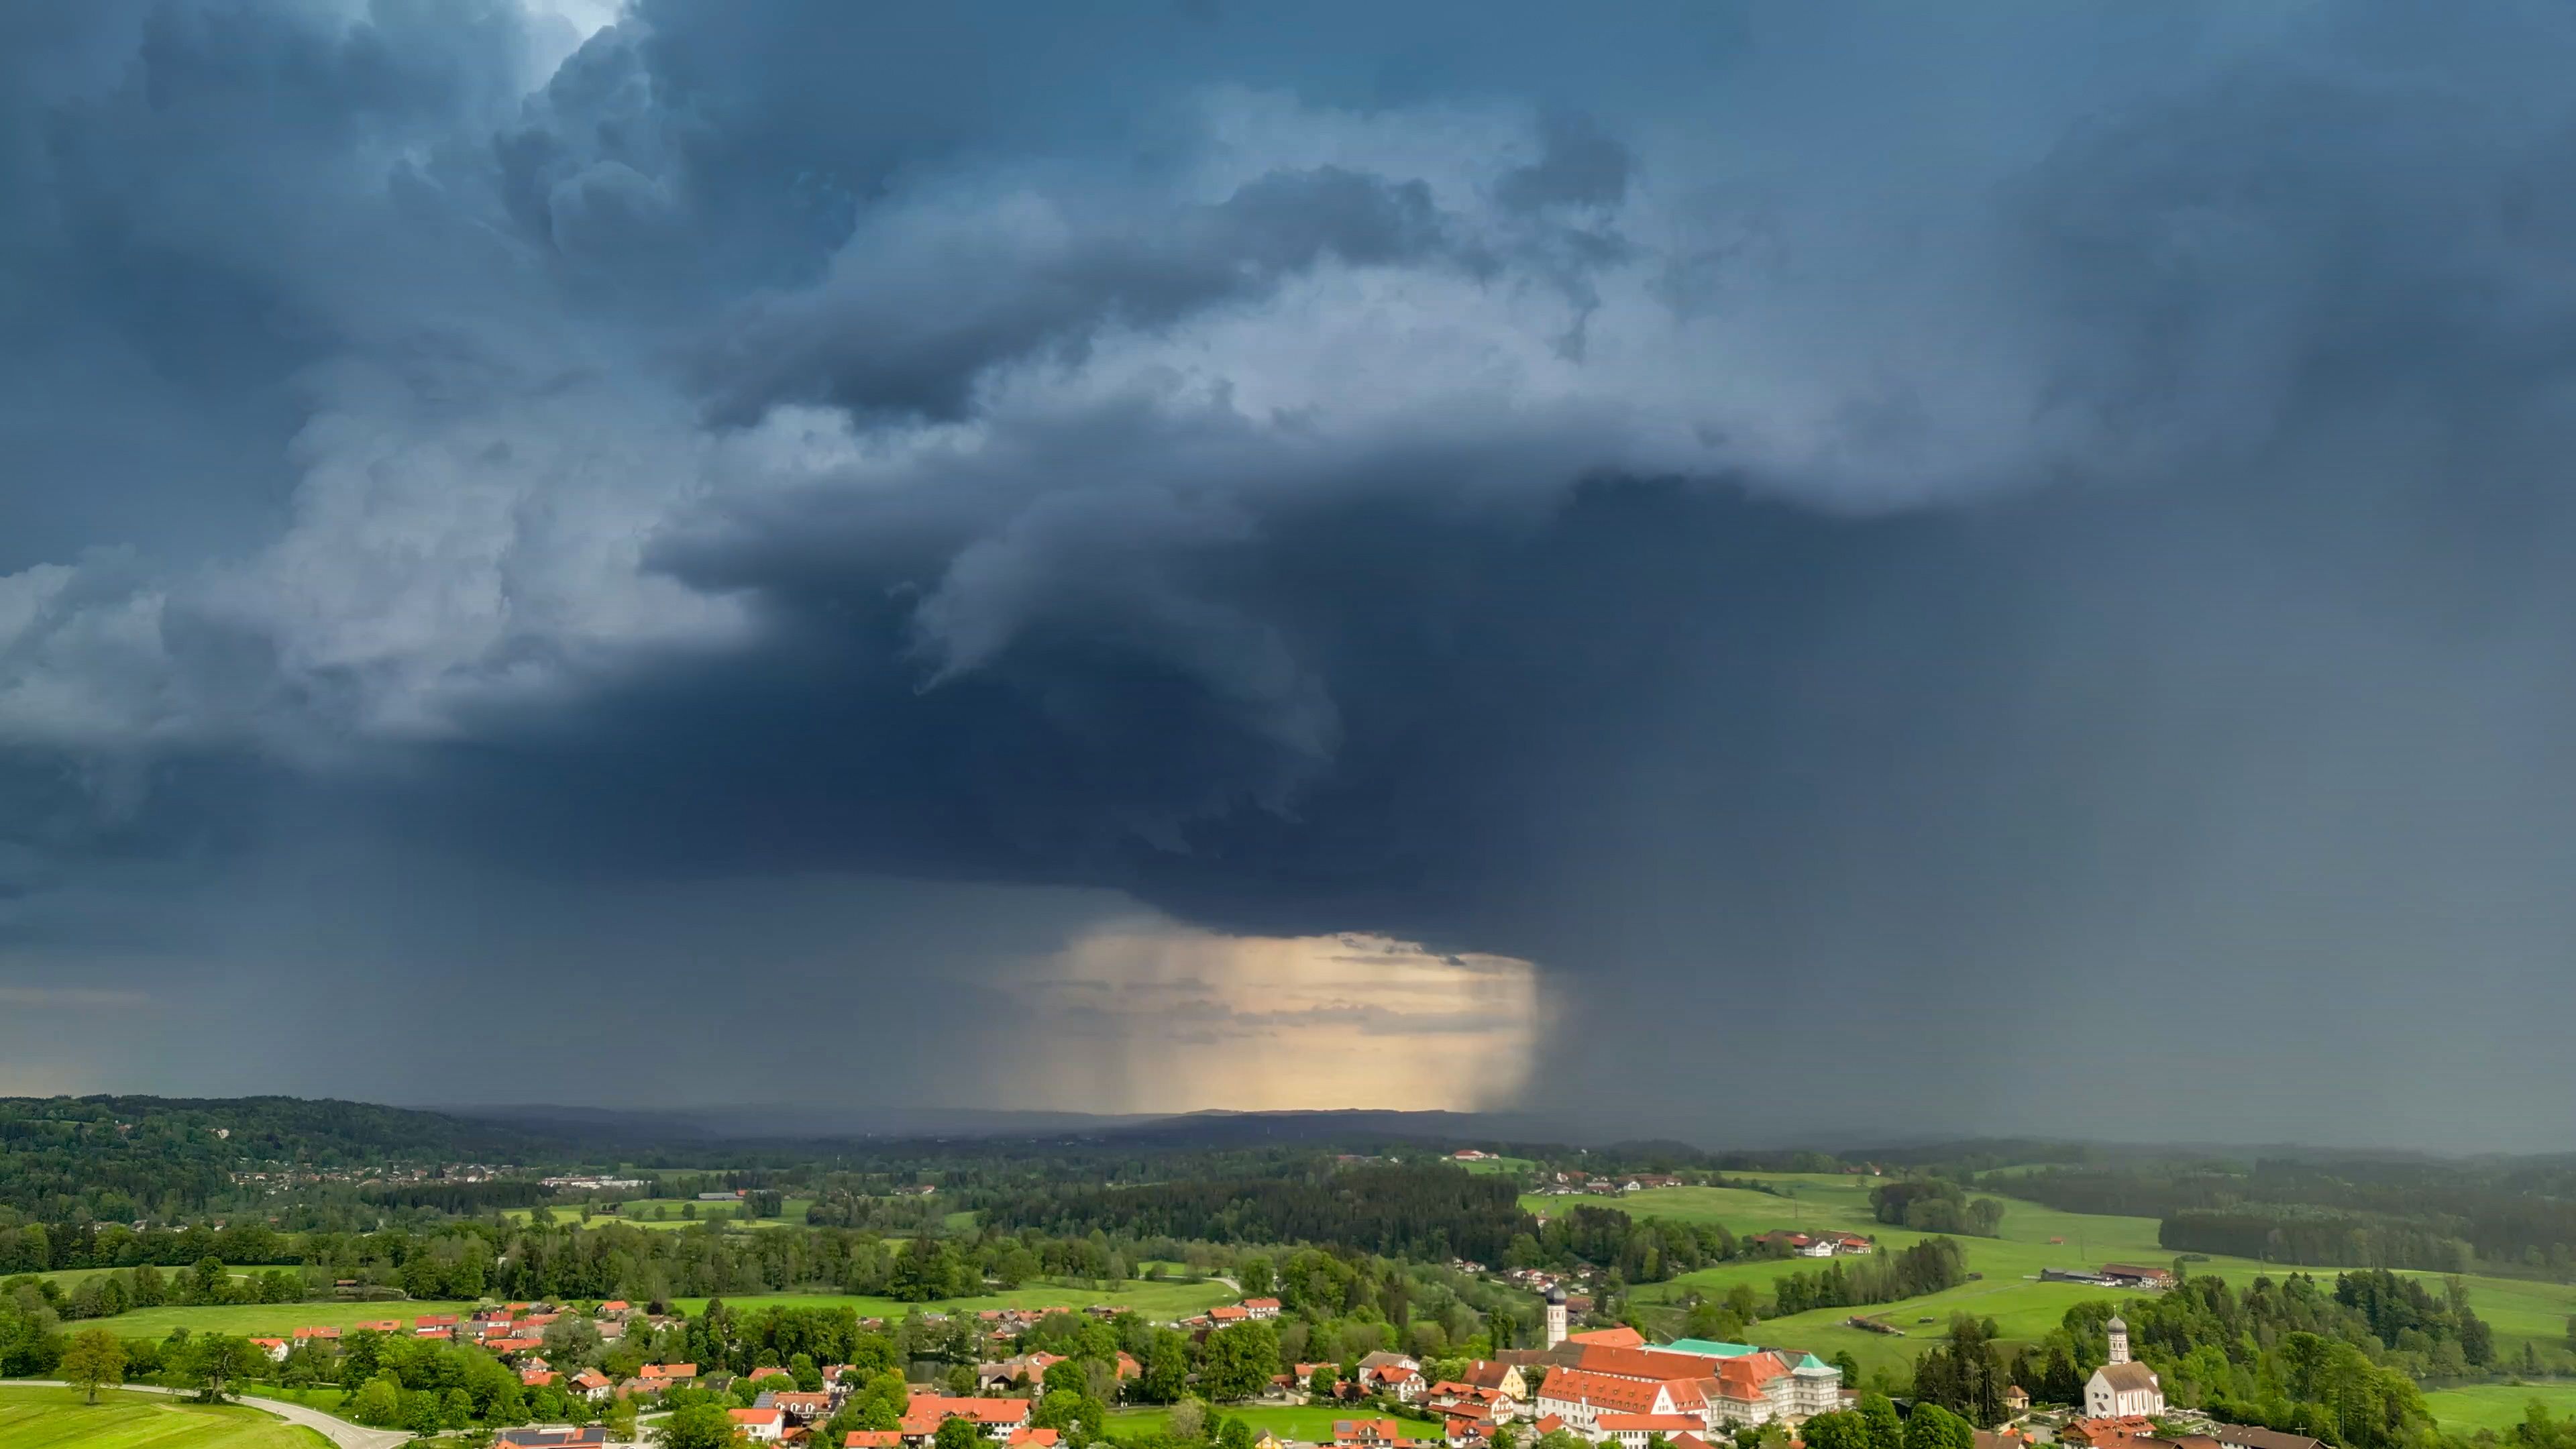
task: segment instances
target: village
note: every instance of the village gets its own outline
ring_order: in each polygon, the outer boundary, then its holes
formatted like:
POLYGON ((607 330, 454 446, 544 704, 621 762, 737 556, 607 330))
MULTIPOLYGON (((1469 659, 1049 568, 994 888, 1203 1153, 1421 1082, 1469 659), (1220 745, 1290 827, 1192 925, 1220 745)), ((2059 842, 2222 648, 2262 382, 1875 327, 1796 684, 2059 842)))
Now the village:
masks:
MULTIPOLYGON (((1267 1429, 1251 1437, 1251 1449, 1501 1449, 1517 1444, 1614 1445, 1621 1449, 1725 1449, 1764 1444, 1806 1449, 1802 1429, 1816 1416, 1856 1408, 1864 1397, 1835 1364, 1798 1350, 1687 1338, 1657 1344, 1630 1324, 1574 1327, 1591 1303, 1549 1275, 1517 1270, 1500 1276, 1543 1293, 1543 1342, 1444 1367, 1395 1351, 1370 1352, 1353 1360, 1280 1363, 1249 1407, 1338 1407, 1328 1435, 1298 1440, 1267 1429)), ((248 1340, 272 1364, 296 1354, 331 1354, 366 1333, 476 1347, 508 1366, 522 1385, 597 1409, 631 1402, 629 1435, 643 1435, 668 1403, 715 1395, 737 1443, 798 1445, 817 1440, 867 1378, 853 1365, 760 1366, 738 1374, 678 1361, 648 1361, 615 1378, 595 1366, 549 1361, 547 1342, 648 1342, 684 1321, 621 1299, 585 1306, 510 1301, 474 1310, 298 1328, 289 1335, 248 1340)), ((972 1315, 975 1338, 993 1352, 959 1385, 909 1384, 894 1428, 845 1430, 847 1449, 956 1449, 962 1433, 1002 1449, 1056 1449, 1065 1431, 1035 1422, 1064 1354, 1033 1346, 1041 1324, 1066 1309, 983 1309, 972 1315)), ((2020 1387, 2005 1394, 2006 1423, 1975 1427, 1976 1449, 2062 1444, 2078 1449, 2323 1449, 2320 1441, 2170 1409, 2154 1371, 2131 1357, 2125 1322, 2109 1321, 2110 1361, 2092 1374, 2080 1409, 2036 1412, 2020 1387)), ((582 1449, 640 1441, 616 1436, 610 1423, 521 1425, 496 1431, 493 1449, 582 1449)), ((1282 1300, 1259 1294, 1169 1323, 1194 1341, 1282 1316, 1282 1300)), ((2150 1289, 2163 1286, 2154 1270, 2112 1264, 2085 1278, 2150 1289)), ((1867 1242, 1832 1234, 1789 1244, 1809 1256, 1868 1249, 1867 1242)), ((1106 1367, 1113 1390, 1123 1390, 1143 1373, 1137 1358, 1120 1350, 1106 1367)), ((1118 1311, 1103 1304, 1080 1311, 1090 1321, 1115 1320, 1118 1311)), ((951 1315, 924 1312, 923 1324, 948 1324, 951 1315)), ((860 1328, 883 1333, 887 1320, 866 1318, 860 1328)))

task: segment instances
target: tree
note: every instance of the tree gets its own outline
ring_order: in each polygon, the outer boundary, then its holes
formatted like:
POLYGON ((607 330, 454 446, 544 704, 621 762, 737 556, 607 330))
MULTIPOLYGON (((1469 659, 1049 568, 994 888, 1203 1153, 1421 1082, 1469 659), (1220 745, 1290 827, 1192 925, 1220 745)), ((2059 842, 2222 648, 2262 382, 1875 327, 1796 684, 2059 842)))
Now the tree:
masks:
POLYGON ((1174 1329, 1156 1329, 1151 1331, 1140 1357, 1140 1373, 1130 1393, 1133 1398, 1146 1403, 1171 1404, 1180 1400, 1185 1390, 1189 1368, 1187 1339, 1174 1329))
POLYGON ((1310 1394, 1317 1399, 1331 1400, 1338 1397, 1339 1376, 1338 1367, 1328 1361, 1316 1365, 1309 1378, 1308 1387, 1310 1394))
POLYGON ((442 1428, 459 1430, 472 1426, 475 1416, 472 1398, 462 1387, 447 1389, 440 1400, 440 1416, 442 1428))
POLYGON ((933 1442, 934 1449, 980 1449, 983 1441, 981 1432, 973 1421, 958 1417, 951 1417, 943 1421, 936 1431, 933 1442))
POLYGON ((1811 1416, 1802 1427, 1802 1438, 1808 1449, 1873 1449, 1868 1423, 1861 1414, 1851 1411, 1834 1411, 1811 1416))
POLYGON ((1105 1415, 1101 1405, 1080 1389, 1055 1388, 1046 1392, 1032 1412, 1031 1422, 1035 1427, 1056 1429, 1077 1449, 1099 1438, 1105 1426, 1105 1415))
POLYGON ((734 1441, 734 1428, 728 1412, 719 1405, 709 1401, 685 1405, 667 1416, 655 1431, 656 1441, 663 1449, 730 1449, 734 1441))
POLYGON ((350 1401, 349 1408, 351 1416, 359 1423, 377 1427, 391 1427, 396 1423, 401 1411, 401 1386, 391 1375, 380 1374, 367 1380, 350 1401))
POLYGON ((1969 1423, 1937 1404, 1920 1403, 1904 1426, 1903 1449, 1975 1449, 1976 1433, 1969 1423))
POLYGON ((635 1436, 638 1409, 632 1398, 617 1398, 612 1401, 604 1412, 603 1419, 609 1440, 620 1442, 632 1442, 635 1436))
POLYGON ((232 1392, 233 1381, 255 1375, 268 1363, 265 1354, 245 1339, 238 1336, 208 1333, 192 1336, 172 1354, 164 1374, 169 1387, 194 1391, 203 1402, 219 1402, 232 1392))
POLYGON ((1270 1296, 1275 1286, 1275 1276, 1272 1262, 1268 1257, 1256 1255, 1243 1260, 1238 1267, 1237 1274, 1242 1293, 1248 1297, 1270 1296))
POLYGON ((1873 1393, 1863 1396, 1858 1410, 1863 1420, 1871 1449, 1908 1449, 1905 1438, 1906 1426, 1899 1418, 1891 1401, 1884 1394, 1873 1393))
POLYGON ((1209 1399, 1221 1401, 1242 1401, 1260 1394, 1279 1371, 1277 1334, 1268 1322, 1247 1322, 1223 1328, 1208 1336, 1200 1380, 1209 1399))
POLYGON ((60 1376, 84 1391, 86 1403, 96 1404, 101 1385, 122 1382, 126 1361, 124 1347, 109 1329, 93 1327, 82 1331, 72 1341, 56 1368, 60 1376))

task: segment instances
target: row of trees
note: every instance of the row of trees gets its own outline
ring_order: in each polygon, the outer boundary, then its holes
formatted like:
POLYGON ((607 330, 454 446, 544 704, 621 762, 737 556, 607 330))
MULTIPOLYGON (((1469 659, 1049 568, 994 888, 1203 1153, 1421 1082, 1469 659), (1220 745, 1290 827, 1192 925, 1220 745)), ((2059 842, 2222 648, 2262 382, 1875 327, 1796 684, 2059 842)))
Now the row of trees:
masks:
POLYGON ((2468 1271, 2475 1259, 2469 1242, 2457 1235, 2460 1225, 2456 1219, 2414 1221, 2324 1207, 2295 1204, 2247 1204, 2234 1207, 2181 1209, 2161 1221, 2159 1243, 2169 1249, 2309 1265, 2402 1268, 2454 1273, 2468 1271))

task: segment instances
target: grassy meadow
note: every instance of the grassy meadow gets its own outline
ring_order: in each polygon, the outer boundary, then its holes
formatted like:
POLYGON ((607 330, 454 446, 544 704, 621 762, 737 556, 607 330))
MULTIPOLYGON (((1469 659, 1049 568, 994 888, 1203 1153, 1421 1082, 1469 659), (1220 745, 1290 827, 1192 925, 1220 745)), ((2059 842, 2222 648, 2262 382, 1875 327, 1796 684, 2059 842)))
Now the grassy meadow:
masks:
POLYGON ((78 1391, 60 1388, 0 1387, 0 1449, 325 1449, 329 1441, 311 1429, 290 1425, 252 1407, 187 1405, 165 1396, 110 1391, 95 1406, 86 1405, 78 1391))
POLYGON ((303 1406, 327 1413, 339 1414, 341 1406, 351 1395, 350 1390, 328 1385, 297 1388, 289 1388, 266 1384, 249 1384, 241 1387, 240 1392, 245 1398, 274 1400, 303 1406))
POLYGON ((2576 1413, 2576 1381, 2552 1381, 2522 1384, 2487 1384, 2425 1392, 2427 1408, 2446 1429, 2463 1434, 2486 1428, 2502 1433, 2525 1417, 2527 1406, 2536 1400, 2544 1404, 2552 1415, 2562 1417, 2576 1413))
MULTIPOLYGON (((1908 1364, 1957 1311, 1994 1319, 2006 1341, 2034 1340, 2058 1323, 2068 1307, 2087 1299, 2118 1295, 2112 1289, 2035 1281, 2042 1267, 2087 1268, 2120 1261, 2167 1266, 2176 1255, 2157 1244, 2158 1222, 2152 1218, 2073 1214, 2009 1197, 1999 1239, 1958 1236, 1967 1270, 1985 1276, 1942 1293, 1863 1309, 1828 1309, 1761 1322, 1752 1334, 1758 1341, 1830 1355, 1847 1350, 1865 1371, 1908 1364), (1851 1328, 1843 1320, 1864 1313, 1906 1331, 1902 1338, 1851 1328)), ((1929 1235, 1876 1223, 1867 1196, 1883 1179, 1862 1176, 1784 1174, 1763 1178, 1782 1193, 1701 1187, 1658 1189, 1620 1197, 1615 1205, 1635 1216, 1722 1223, 1738 1235, 1784 1228, 1805 1232, 1848 1231, 1876 1237, 1883 1249, 1904 1247, 1929 1235)), ((2466 1280, 2473 1307, 2493 1326, 2500 1355, 2517 1354, 2526 1341, 2563 1345, 2568 1315, 2576 1312, 2576 1287, 2472 1274, 2466 1280)), ((1688 1292, 1716 1295, 1741 1281, 1766 1298, 1777 1276, 1823 1266, 1818 1260, 1791 1259, 1727 1264, 1636 1289, 1639 1304, 1676 1303, 1688 1292)), ((2243 1282, 2257 1276, 2309 1271, 2330 1279, 2335 1271, 2214 1256, 2188 1265, 2189 1272, 2243 1282)), ((1522 1204, 1542 1214, 1610 1199, 1531 1196, 1522 1204)))
POLYGON ((287 1337, 298 1326, 331 1326, 347 1331, 358 1323, 385 1320, 408 1322, 422 1314, 468 1314, 476 1305, 471 1303, 410 1301, 318 1302, 287 1304, 160 1307, 133 1310, 108 1318, 82 1321, 80 1326, 103 1325, 121 1337, 160 1339, 182 1325, 194 1333, 212 1332, 251 1337, 287 1337))

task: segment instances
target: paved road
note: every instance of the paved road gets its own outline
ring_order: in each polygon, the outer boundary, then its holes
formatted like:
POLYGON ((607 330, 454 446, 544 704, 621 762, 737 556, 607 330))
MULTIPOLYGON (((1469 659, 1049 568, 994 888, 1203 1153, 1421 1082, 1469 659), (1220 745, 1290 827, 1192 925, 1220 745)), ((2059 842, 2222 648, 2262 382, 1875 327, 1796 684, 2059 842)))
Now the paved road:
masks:
MULTIPOLYGON (((279 1401, 245 1397, 235 1402, 272 1413, 291 1422, 320 1432, 340 1449, 392 1449, 413 1437, 406 1431, 363 1427, 307 1406, 279 1401)), ((174 1391, 154 1385, 129 1384, 123 1386, 127 1391, 166 1394, 174 1391)), ((14 1385, 70 1387, 57 1381, 13 1381, 14 1385)))

